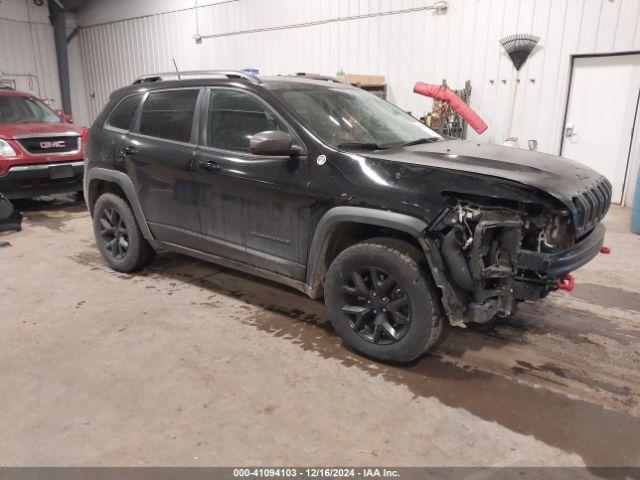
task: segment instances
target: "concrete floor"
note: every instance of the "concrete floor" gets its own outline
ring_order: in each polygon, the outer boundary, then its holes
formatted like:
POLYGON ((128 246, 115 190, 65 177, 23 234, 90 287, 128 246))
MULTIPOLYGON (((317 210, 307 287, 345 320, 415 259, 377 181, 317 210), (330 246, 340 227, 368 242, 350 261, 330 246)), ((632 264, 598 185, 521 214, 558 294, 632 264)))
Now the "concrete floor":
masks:
POLYGON ((627 233, 629 211, 614 207, 607 218, 612 255, 601 256, 575 274, 578 284, 572 294, 559 293, 538 304, 524 304, 515 316, 486 326, 452 330, 437 351, 404 368, 371 363, 344 348, 327 322, 323 305, 284 287, 178 255, 163 253, 149 270, 137 275, 122 275, 107 268, 95 247, 89 217, 82 205, 60 197, 53 201, 22 202, 26 218, 23 232, 2 235, 12 246, 0 248, 0 459, 1 465, 226 465, 447 465, 493 465, 616 466, 640 464, 640 236, 627 233))

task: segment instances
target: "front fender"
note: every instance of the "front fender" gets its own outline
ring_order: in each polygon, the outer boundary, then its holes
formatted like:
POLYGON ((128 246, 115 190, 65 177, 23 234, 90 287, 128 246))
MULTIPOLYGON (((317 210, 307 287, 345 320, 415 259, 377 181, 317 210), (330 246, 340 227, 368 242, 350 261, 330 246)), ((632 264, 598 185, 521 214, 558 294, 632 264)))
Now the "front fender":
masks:
POLYGON ((316 228, 309 251, 306 278, 306 282, 310 289, 312 297, 317 298, 320 294, 320 286, 322 278, 325 272, 321 265, 321 260, 326 252, 337 226, 346 223, 356 223, 384 227, 404 232, 411 235, 417 239, 421 233, 428 227, 425 221, 415 217, 395 212, 360 207, 346 206, 340 206, 329 209, 321 218, 316 228))

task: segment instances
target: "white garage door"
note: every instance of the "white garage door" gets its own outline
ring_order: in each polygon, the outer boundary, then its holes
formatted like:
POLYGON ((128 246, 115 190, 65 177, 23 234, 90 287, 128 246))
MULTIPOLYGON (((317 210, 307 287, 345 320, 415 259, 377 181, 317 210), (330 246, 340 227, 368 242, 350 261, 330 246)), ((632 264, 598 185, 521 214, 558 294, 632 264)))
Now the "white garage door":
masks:
POLYGON ((563 139, 562 155, 587 165, 607 177, 613 185, 612 202, 621 204, 624 185, 629 159, 630 148, 640 91, 640 54, 596 57, 579 57, 574 59, 571 87, 563 139))

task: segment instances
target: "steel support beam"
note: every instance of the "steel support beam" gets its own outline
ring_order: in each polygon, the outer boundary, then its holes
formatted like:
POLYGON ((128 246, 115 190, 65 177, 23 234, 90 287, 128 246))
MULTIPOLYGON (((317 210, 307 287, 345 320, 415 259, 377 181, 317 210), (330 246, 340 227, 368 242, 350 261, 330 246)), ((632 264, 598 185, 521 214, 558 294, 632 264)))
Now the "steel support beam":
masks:
POLYGON ((66 20, 66 13, 55 0, 49 0, 50 20, 54 30, 54 36, 57 59, 58 73, 61 91, 63 112, 72 115, 69 66, 67 43, 66 20))

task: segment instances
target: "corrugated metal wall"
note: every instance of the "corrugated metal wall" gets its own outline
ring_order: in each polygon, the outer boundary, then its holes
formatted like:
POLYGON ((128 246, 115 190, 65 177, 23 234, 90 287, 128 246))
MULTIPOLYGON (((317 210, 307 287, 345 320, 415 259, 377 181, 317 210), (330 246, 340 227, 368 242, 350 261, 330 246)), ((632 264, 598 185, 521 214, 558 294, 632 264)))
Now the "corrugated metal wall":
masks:
MULTIPOLYGON (((144 73, 171 70, 173 56, 181 69, 200 69, 257 67, 263 73, 288 73, 303 71, 334 75, 339 71, 386 75, 390 100, 419 116, 429 110, 431 102, 410 92, 416 80, 439 83, 444 78, 451 87, 460 87, 469 79, 473 88, 471 104, 491 127, 479 139, 490 142, 503 142, 505 133, 513 65, 497 43, 499 39, 512 33, 532 33, 541 36, 540 44, 521 72, 513 132, 525 145, 530 138, 538 141, 538 150, 558 154, 570 69, 570 54, 640 50, 640 0, 450 0, 448 12, 443 15, 423 10, 394 14, 388 12, 423 7, 434 2, 421 0, 219 0, 198 8, 188 7, 168 13, 87 26, 79 33, 89 116, 95 117, 112 91, 144 73), (198 45, 193 38, 197 31, 206 38, 198 45)), ((119 12, 126 12, 126 1, 119 0, 119 12)))
POLYGON ((33 3, 22 0, 6 0, 0 6, 0 78, 8 78, 16 81, 16 87, 22 90, 29 91, 42 98, 51 100, 52 108, 60 108, 61 104, 60 88, 57 70, 57 61, 53 36, 53 29, 48 20, 48 11, 46 6, 36 7, 33 3), (33 75, 34 80, 30 84, 26 75, 33 75))

